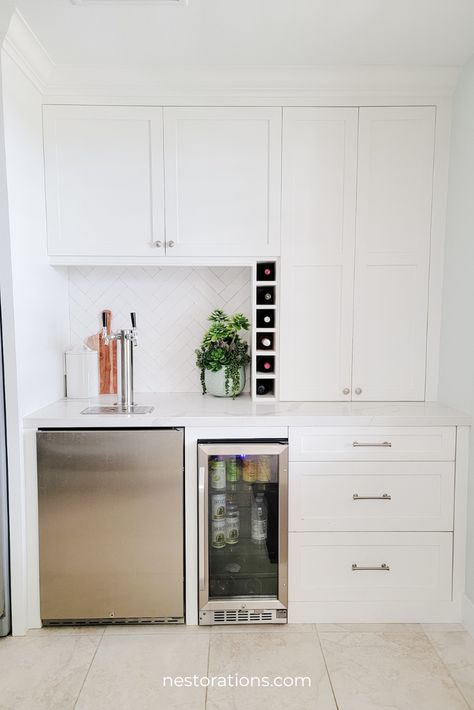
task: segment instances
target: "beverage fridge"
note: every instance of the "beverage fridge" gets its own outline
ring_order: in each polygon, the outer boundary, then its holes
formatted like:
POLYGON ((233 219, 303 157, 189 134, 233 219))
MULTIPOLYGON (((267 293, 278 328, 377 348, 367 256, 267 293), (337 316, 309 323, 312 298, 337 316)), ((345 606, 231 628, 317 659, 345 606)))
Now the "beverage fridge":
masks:
POLYGON ((288 457, 288 441, 276 440, 198 440, 199 530, 199 623, 203 625, 243 623, 286 623, 287 619, 288 457))

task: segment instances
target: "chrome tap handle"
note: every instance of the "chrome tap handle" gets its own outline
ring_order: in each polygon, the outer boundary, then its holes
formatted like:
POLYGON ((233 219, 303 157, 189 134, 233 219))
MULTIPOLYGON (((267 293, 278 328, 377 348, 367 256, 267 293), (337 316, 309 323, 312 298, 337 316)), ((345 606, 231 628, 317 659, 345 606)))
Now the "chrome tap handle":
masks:
POLYGON ((130 315, 131 319, 132 331, 132 340, 135 347, 138 343, 137 333, 136 328, 136 312, 131 312, 130 315))

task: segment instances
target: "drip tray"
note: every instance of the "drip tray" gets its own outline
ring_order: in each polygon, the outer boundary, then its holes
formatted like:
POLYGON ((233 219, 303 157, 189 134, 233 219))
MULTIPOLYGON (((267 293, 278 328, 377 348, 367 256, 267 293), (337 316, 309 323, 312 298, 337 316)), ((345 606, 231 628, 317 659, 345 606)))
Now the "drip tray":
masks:
POLYGON ((81 411, 81 414, 86 415, 106 415, 110 414, 127 415, 143 415, 151 413, 154 409, 154 406, 138 405, 132 405, 129 409, 124 409, 119 405, 99 405, 88 407, 81 411))

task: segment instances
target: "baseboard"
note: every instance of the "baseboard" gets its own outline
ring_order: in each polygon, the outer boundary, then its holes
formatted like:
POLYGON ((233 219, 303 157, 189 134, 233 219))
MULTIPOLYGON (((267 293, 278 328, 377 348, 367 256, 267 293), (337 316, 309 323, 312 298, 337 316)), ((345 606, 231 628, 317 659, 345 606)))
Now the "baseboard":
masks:
MULTIPOLYGON (((444 600, 411 600, 407 601, 377 601, 371 602, 363 601, 341 602, 288 602, 288 622, 293 623, 456 623, 461 623, 462 617, 461 602, 444 600)), ((474 621, 474 606, 471 602, 473 617, 474 621)))
POLYGON ((474 603, 464 594, 462 608, 462 613, 463 623, 466 628, 470 634, 474 637, 474 603))

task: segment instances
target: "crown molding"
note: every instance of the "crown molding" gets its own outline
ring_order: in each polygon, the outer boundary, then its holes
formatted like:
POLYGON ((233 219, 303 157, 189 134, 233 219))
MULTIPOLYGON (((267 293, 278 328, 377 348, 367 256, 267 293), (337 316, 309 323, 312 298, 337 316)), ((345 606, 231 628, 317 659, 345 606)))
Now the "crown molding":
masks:
POLYGON ((19 67, 41 93, 45 93, 53 70, 54 64, 45 48, 19 11, 15 9, 2 45, 3 50, 19 67))
POLYGON ((370 101, 380 98, 402 100, 450 97, 454 92, 460 73, 460 67, 371 65, 365 66, 222 66, 168 67, 129 65, 54 64, 46 49, 18 10, 14 10, 3 44, 3 50, 21 69, 44 96, 45 101, 89 102, 124 101, 170 104, 174 101, 180 103, 201 101, 206 102, 243 103, 284 102, 305 104, 332 101, 336 103, 370 101))
POLYGON ((453 67, 367 66, 355 67, 231 67, 172 67, 79 65, 55 65, 44 97, 67 98, 70 102, 75 96, 84 99, 133 99, 165 97, 169 101, 176 99, 209 99, 219 97, 232 101, 272 99, 309 100, 313 98, 327 99, 346 97, 448 97, 453 95, 461 68, 453 67))

